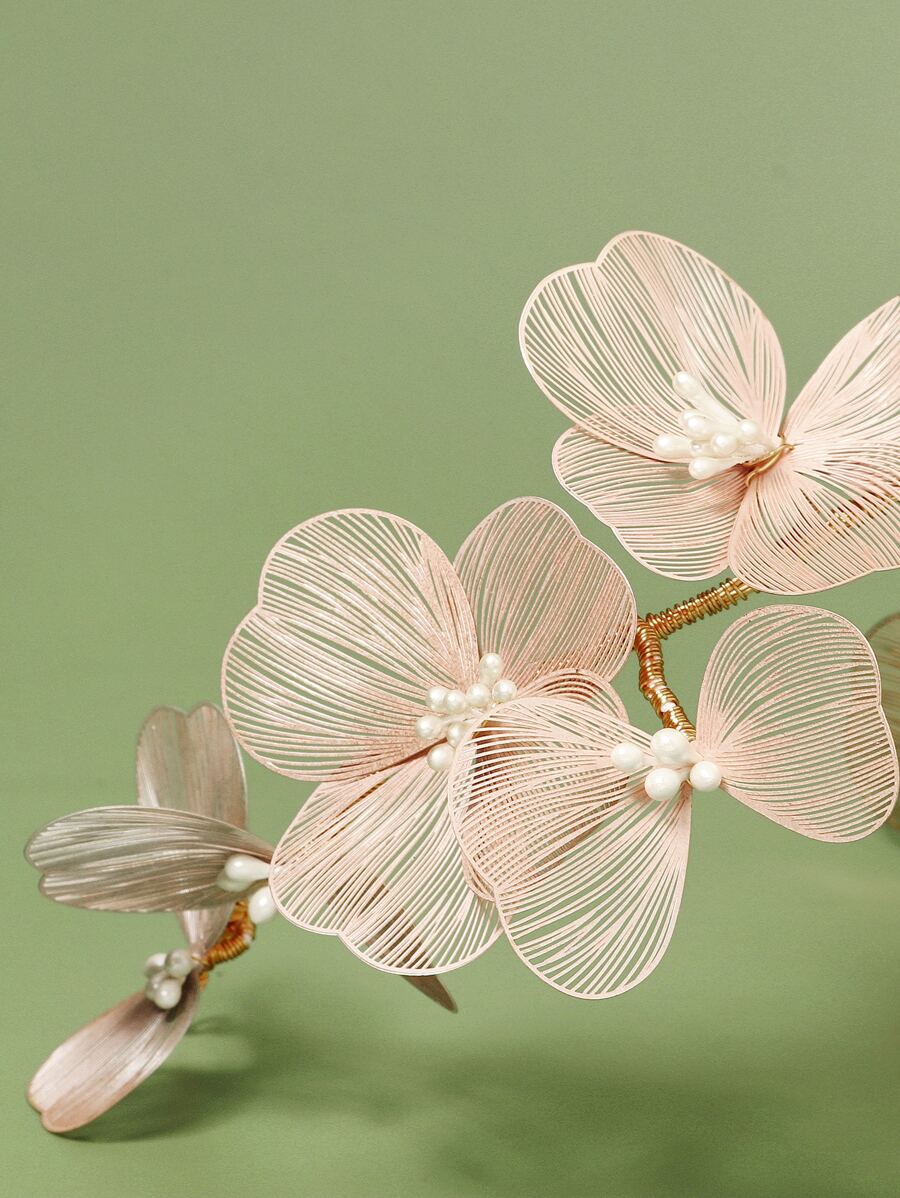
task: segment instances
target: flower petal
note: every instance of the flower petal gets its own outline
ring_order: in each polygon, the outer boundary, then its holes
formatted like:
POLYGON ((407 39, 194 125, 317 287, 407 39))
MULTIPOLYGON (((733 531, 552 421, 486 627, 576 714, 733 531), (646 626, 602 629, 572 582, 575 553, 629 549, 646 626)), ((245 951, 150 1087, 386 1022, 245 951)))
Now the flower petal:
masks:
POLYGON ((648 749, 649 736, 587 705, 563 700, 527 699, 504 706, 502 713, 464 746, 452 780, 454 823, 466 856, 492 886, 504 928, 517 954, 538 976, 561 991, 582 998, 604 998, 626 991, 648 976, 661 959, 673 931, 682 893, 689 841, 690 803, 687 787, 672 803, 657 803, 646 798, 638 778, 630 779, 612 766, 608 755, 615 744, 628 739, 648 749))
POLYGON ((584 669, 607 679, 615 676, 632 648, 636 624, 635 596, 621 571, 604 552, 583 537, 573 522, 558 506, 538 498, 513 499, 493 512, 478 525, 463 544, 454 563, 467 594, 474 615, 481 651, 500 653, 505 673, 521 687, 549 671, 584 669))
POLYGON ((275 546, 262 572, 258 605, 234 632, 223 662, 223 695, 228 716, 242 745, 255 758, 277 772, 299 778, 365 778, 421 749, 413 727, 425 708, 425 694, 432 685, 467 686, 477 673, 478 656, 473 623, 463 589, 444 553, 424 533, 404 520, 379 512, 349 510, 325 514, 297 527, 275 546))
POLYGON ((736 468, 703 482, 692 479, 683 465, 656 462, 607 444, 573 427, 561 436, 554 449, 554 469, 563 487, 612 530, 629 553, 643 565, 661 575, 684 580, 704 580, 722 571, 728 565, 728 545, 746 488, 743 474, 736 468))
MULTIPOLYGON (((880 672, 882 688, 882 704, 894 741, 895 748, 900 754, 900 611, 878 623, 868 634, 868 639, 874 653, 880 672)), ((900 827, 900 801, 895 806, 889 821, 893 827, 900 827)))
POLYGON ((35 1074, 28 1091, 29 1102, 41 1114, 43 1126, 51 1132, 62 1133, 74 1130, 95 1119, 121 1100, 164 1063, 185 1034, 192 1020, 198 996, 196 977, 192 974, 184 980, 181 1002, 170 1011, 161 1010, 140 992, 124 1000, 78 1031, 55 1050, 35 1074))
MULTIPOLYGON (((240 753, 224 714, 212 703, 203 703, 188 714, 173 707, 159 707, 145 720, 138 740, 137 757, 137 780, 138 802, 144 806, 185 810, 219 819, 240 829, 247 826, 246 782, 240 753)), ((234 901, 232 897, 219 906, 177 913, 187 942, 201 952, 209 949, 220 937, 228 923, 234 901)))
POLYGON ((774 606, 752 611, 731 625, 716 645, 703 679, 697 717, 697 750, 721 768, 724 789, 771 820, 817 840, 840 842, 860 839, 878 828, 889 815, 897 793, 897 758, 880 704, 880 682, 873 654, 863 635, 842 617, 820 609, 798 606, 774 606))
POLYGON ((321 784, 303 807, 275 850, 269 883, 281 912, 292 922, 308 930, 337 935, 356 954, 376 968, 404 974, 430 974, 457 968, 480 955, 496 938, 498 930, 494 908, 469 890, 447 809, 447 775, 434 773, 421 758, 366 780, 321 784))
POLYGON ((789 412, 784 435, 794 449, 752 483, 734 533, 731 552, 732 567, 747 584, 771 593, 802 594, 823 590, 875 572, 900 566, 900 299, 895 299, 870 315, 840 341, 813 376, 789 412))
POLYGON ((175 911, 220 905, 224 896, 215 881, 230 854, 243 853, 268 862, 272 847, 243 829, 191 812, 127 806, 109 806, 79 811, 51 822, 33 836, 26 849, 27 858, 42 874, 41 891, 59 903, 89 908, 122 911, 175 911))
POLYGON ((777 432, 786 391, 783 356, 773 328, 752 299, 720 269, 694 251, 668 238, 645 232, 627 232, 611 240, 594 263, 584 263, 556 272, 541 282, 527 302, 520 324, 520 346, 529 370, 546 396, 581 428, 618 447, 653 456, 656 435, 678 430, 677 417, 685 406, 673 389, 673 377, 684 370, 702 382, 708 393, 740 415, 754 419, 769 433, 777 432))

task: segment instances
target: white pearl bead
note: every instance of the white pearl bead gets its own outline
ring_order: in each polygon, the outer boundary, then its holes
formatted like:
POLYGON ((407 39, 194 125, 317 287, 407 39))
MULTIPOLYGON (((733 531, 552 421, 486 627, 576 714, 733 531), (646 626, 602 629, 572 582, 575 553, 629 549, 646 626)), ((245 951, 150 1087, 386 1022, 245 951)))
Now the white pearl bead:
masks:
POLYGON ((650 798, 659 801, 665 801, 674 798, 678 793, 682 783, 682 775, 669 767, 657 767, 649 772, 644 782, 644 790, 650 798))
POLYGON ((168 976, 164 969, 160 969, 149 977, 145 987, 144 993, 147 997, 152 999, 162 982, 166 981, 168 976))
POLYGON ((185 949, 175 949, 168 953, 165 959, 165 971, 169 977, 178 979, 186 977, 193 971, 194 963, 190 953, 185 949))
POLYGON ((687 763, 690 759, 691 754, 690 741, 686 734, 679 730, 670 728, 663 728, 652 735, 650 745, 652 754, 661 765, 672 766, 681 766, 687 763))
POLYGON ((494 684, 492 692, 493 699, 499 703, 504 703, 513 700, 517 694, 517 686, 512 680, 503 678, 494 684))
POLYGON ((422 716, 416 721, 415 728, 416 734, 421 740, 428 741, 435 739, 441 731, 442 725, 441 719, 435 714, 428 713, 422 716))
POLYGON ((690 783, 695 790, 702 792, 712 791, 718 788, 722 779, 721 770, 713 761, 702 760, 694 764, 690 772, 690 783))
POLYGON ((689 402, 695 400, 702 391, 701 385, 695 377, 684 371, 677 372, 673 379, 673 388, 679 396, 689 402))
POLYGON ((469 706, 475 708, 483 708, 489 704, 491 700, 491 690, 484 684, 480 682, 472 685, 466 693, 466 699, 469 706))
POLYGON ((738 430, 741 441, 747 444, 756 442, 762 437, 762 431, 759 425, 755 421, 749 420, 743 420, 739 423, 738 430))
POLYGON ((268 921, 276 915, 277 909, 272 892, 268 886, 263 886, 253 892, 248 901, 248 913, 251 920, 254 924, 260 924, 268 921))
POLYGON ((480 675, 481 679, 484 683, 489 684, 497 680, 501 676, 503 665, 502 660, 499 654, 493 653, 485 653, 480 660, 480 675))
POLYGON ((711 447, 715 455, 722 458, 731 456, 735 451, 737 447, 737 439, 733 434, 720 432, 715 434, 711 439, 711 447))
POLYGON ((466 735, 466 724, 455 722, 449 725, 446 731, 446 740, 454 748, 460 744, 466 735))
POLYGON ((222 869, 216 879, 216 884, 220 889, 229 893, 239 893, 246 889, 246 883, 229 878, 224 869, 222 869))
POLYGON ((693 478, 697 480, 705 480, 714 476, 720 472, 721 468, 720 462, 712 458, 700 456, 693 459, 688 466, 688 471, 693 478))
POLYGON ((462 713, 466 707, 466 698, 464 692, 457 690, 452 690, 448 692, 444 701, 444 708, 447 713, 453 715, 462 713))
POLYGON ((147 958, 144 964, 143 973, 149 978, 163 971, 166 963, 166 954, 161 952, 152 955, 147 958))
POLYGON ((246 885, 252 882, 267 878, 269 873, 269 863, 245 854, 234 854, 227 859, 224 868, 224 872, 227 878, 235 882, 240 882, 246 885))
POLYGON ((628 774, 632 774, 638 771, 644 765, 644 754, 641 748, 633 743, 624 742, 615 746, 610 753, 610 760, 616 768, 628 774))
POLYGON ((427 696, 427 705, 434 711, 440 711, 444 710, 444 705, 447 695, 447 687, 436 686, 429 689, 427 696))
POLYGON ((684 425, 688 432, 695 437, 707 437, 712 433, 713 429, 711 421, 700 413, 692 412, 685 418, 684 425))
POLYGON ((427 763, 434 770, 438 772, 448 770, 452 764, 454 756, 453 748, 444 741, 431 749, 427 756, 427 763))
POLYGON ((668 459, 678 458, 687 455, 690 451, 690 444, 686 438, 672 434, 661 434, 655 440, 655 451, 661 456, 668 459))
POLYGON ((166 978, 156 987, 152 995, 152 1000, 156 1006, 163 1010, 173 1009, 181 999, 182 989, 181 982, 173 978, 166 978))

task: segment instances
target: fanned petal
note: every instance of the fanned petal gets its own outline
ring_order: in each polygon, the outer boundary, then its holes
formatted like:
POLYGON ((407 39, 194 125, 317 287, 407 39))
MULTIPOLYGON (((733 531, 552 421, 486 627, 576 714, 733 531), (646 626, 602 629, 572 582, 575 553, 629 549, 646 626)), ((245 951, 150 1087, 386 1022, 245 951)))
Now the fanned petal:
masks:
POLYGON ((645 797, 639 777, 630 779, 612 766, 608 755, 615 744, 627 739, 647 749, 650 737, 590 705, 562 700, 526 699, 510 704, 461 748, 451 782, 453 821, 467 858, 492 887, 505 931, 519 957, 541 978, 564 993, 584 998, 607 998, 630 989, 649 975, 661 959, 672 934, 681 898, 689 844, 690 804, 687 788, 671 803, 657 803, 645 797))
MULTIPOLYGON (((875 656, 881 676, 883 709, 893 736, 895 748, 900 754, 900 611, 878 623, 867 635, 875 656)), ((895 806, 889 821, 893 827, 900 827, 900 804, 895 806)))
POLYGON ((481 651, 500 653, 505 674, 521 688, 548 671, 584 669, 604 678, 614 678, 632 648, 636 623, 635 598, 623 574, 607 555, 581 535, 573 521, 556 505, 534 497, 513 500, 492 512, 469 534, 454 563, 473 611, 481 651))
POLYGON ((520 323, 520 344, 526 364, 544 394, 580 427, 617 446, 653 457, 655 436, 677 430, 677 418, 684 405, 673 389, 673 377, 684 370, 700 381, 708 393, 738 414, 754 419, 770 434, 777 432, 786 392, 783 356, 773 328, 752 299, 720 269, 694 251, 670 239, 647 232, 627 232, 611 240, 594 263, 583 263, 554 273, 540 283, 527 302, 520 323))
POLYGON ((478 654, 472 617, 461 585, 444 553, 419 529, 398 517, 373 511, 347 510, 319 516, 297 527, 276 545, 263 568, 258 604, 233 634, 223 662, 223 695, 228 716, 242 745, 258 760, 279 773, 298 778, 362 778, 401 761, 421 748, 413 727, 425 708, 425 694, 431 685, 468 686, 477 673, 478 654))
POLYGON ((881 706, 878 670, 871 649, 862 634, 842 617, 813 607, 773 606, 748 613, 729 627, 716 646, 705 672, 698 709, 697 749, 721 768, 724 788, 742 802, 777 823, 817 840, 840 842, 860 839, 873 831, 887 819, 897 793, 897 758, 881 706))
POLYGON ((110 806, 79 811, 51 822, 33 836, 26 849, 27 858, 42 874, 41 891, 56 901, 73 906, 120 911, 176 911, 221 905, 224 893, 214 882, 230 854, 242 853, 269 861, 272 847, 243 829, 192 812, 128 806, 110 806))
POLYGON ((275 850, 269 883, 281 912, 292 922, 308 930, 338 935, 353 952, 378 969, 406 974, 430 974, 457 968, 481 954, 496 939, 498 928, 494 907, 470 891, 463 873, 460 850, 452 829, 447 804, 447 776, 433 772, 421 758, 366 780, 321 784, 307 801, 275 850))
POLYGON ((876 571, 900 567, 900 299, 894 299, 865 319, 839 342, 810 380, 790 410, 785 427, 786 441, 796 447, 773 468, 754 480, 736 526, 731 549, 732 568, 748 584, 770 593, 803 594, 824 590, 876 571))
MULTIPOLYGON (((247 827, 246 784, 241 756, 227 720, 221 711, 211 703, 203 703, 188 714, 173 707, 159 707, 144 721, 138 741, 136 765, 138 800, 141 805, 190 811, 218 819, 239 828, 247 827)), ((217 907, 179 912, 178 917, 188 943, 202 952, 208 950, 224 932, 233 906, 233 897, 217 907)))
POLYGON ((190 1026, 198 996, 196 978, 191 974, 183 983, 181 1002, 174 1009, 164 1012, 139 992, 127 998, 78 1031, 55 1050, 35 1074, 28 1091, 29 1102, 40 1113, 44 1127, 51 1132, 62 1133, 74 1130, 98 1117, 126 1096, 165 1062, 190 1026))
POLYGON ((707 579, 727 567, 729 541, 746 489, 743 471, 730 469, 708 481, 693 480, 684 465, 656 462, 606 444, 574 427, 561 436, 554 449, 554 469, 563 487, 612 530, 629 553, 648 568, 664 576, 687 580, 707 579))

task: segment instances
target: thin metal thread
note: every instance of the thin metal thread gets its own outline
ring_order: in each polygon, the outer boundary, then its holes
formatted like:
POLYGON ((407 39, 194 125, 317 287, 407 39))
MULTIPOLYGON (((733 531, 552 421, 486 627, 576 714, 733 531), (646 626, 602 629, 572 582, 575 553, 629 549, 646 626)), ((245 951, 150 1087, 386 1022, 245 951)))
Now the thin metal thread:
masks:
POLYGON ((728 578, 718 585, 658 613, 650 613, 638 619, 634 647, 639 663, 639 688, 665 726, 678 729, 693 739, 697 731, 665 677, 662 641, 680 629, 735 605, 749 597, 755 590, 737 578, 728 578))
POLYGON ((199 967, 198 982, 201 988, 206 985, 210 972, 218 965, 236 958, 248 950, 254 941, 256 933, 256 926, 249 916, 246 900, 239 900, 235 905, 222 937, 208 950, 200 960, 199 967))

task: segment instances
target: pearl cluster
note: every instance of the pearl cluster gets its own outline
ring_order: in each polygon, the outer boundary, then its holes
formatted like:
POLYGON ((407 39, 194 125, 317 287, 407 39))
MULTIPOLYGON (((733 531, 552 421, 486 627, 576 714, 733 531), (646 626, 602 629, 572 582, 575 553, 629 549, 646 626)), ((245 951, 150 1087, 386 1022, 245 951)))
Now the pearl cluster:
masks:
POLYGON ((650 767, 644 782, 644 790, 651 799, 665 801, 675 797, 683 784, 688 778, 693 789, 703 792, 713 791, 720 785, 722 777, 721 770, 714 762, 702 759, 685 733, 675 729, 666 728, 658 731, 651 738, 649 755, 637 744, 626 742, 615 745, 610 754, 610 760, 616 768, 630 775, 650 767))
POLYGON ((782 439, 769 437, 755 421, 736 417, 705 391, 698 379, 685 372, 678 372, 673 379, 673 386, 677 395, 691 406, 679 414, 680 433, 662 433, 655 441, 655 451, 666 460, 687 463, 690 475, 697 480, 709 479, 735 465, 758 461, 780 447, 782 439))
POLYGON ((277 908, 270 888, 267 884, 270 870, 269 862, 244 854, 234 854, 228 858, 216 881, 216 885, 226 892, 238 894, 249 890, 247 909, 250 918, 254 924, 264 923, 272 918, 276 913, 277 908))
POLYGON ((175 949, 168 953, 157 953, 150 956, 144 964, 144 973, 147 978, 144 994, 161 1010, 169 1010, 176 1007, 181 998, 183 981, 194 969, 197 963, 187 949, 175 949))
POLYGON ((415 726, 417 736, 424 741, 442 740, 431 748, 427 756, 428 765, 435 771, 446 771, 452 765, 456 750, 473 724, 481 721, 498 705, 513 700, 517 694, 516 684, 510 679, 502 677, 503 662, 497 653, 486 653, 479 662, 479 681, 470 686, 466 692, 439 686, 432 687, 427 693, 426 701, 430 710, 418 719, 415 726))

